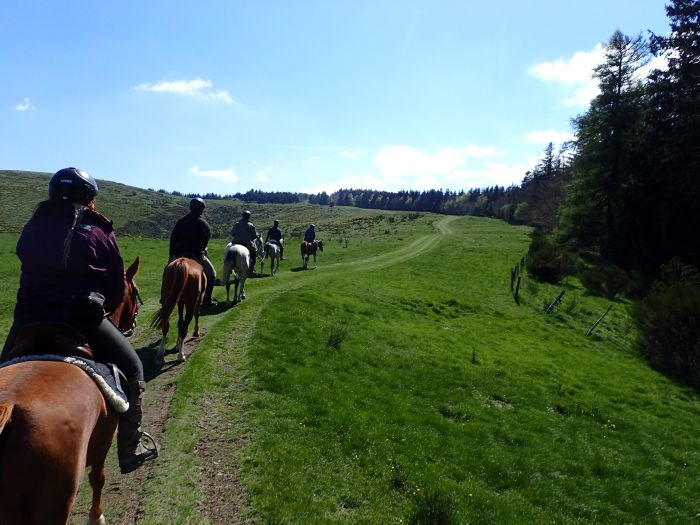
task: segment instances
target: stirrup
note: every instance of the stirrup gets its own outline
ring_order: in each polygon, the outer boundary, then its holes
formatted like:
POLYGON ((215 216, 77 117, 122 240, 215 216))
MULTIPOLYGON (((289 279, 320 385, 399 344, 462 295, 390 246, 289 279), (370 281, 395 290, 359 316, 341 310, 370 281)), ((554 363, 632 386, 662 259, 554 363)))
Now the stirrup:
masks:
POLYGON ((131 457, 123 461, 119 457, 119 465, 121 473, 124 474, 130 473, 139 468, 146 462, 157 458, 159 454, 158 446, 153 437, 146 432, 140 431, 139 436, 134 453, 131 457), (141 443, 143 438, 150 442, 151 448, 141 443), (144 451, 138 454, 135 453, 138 448, 142 448, 144 451))

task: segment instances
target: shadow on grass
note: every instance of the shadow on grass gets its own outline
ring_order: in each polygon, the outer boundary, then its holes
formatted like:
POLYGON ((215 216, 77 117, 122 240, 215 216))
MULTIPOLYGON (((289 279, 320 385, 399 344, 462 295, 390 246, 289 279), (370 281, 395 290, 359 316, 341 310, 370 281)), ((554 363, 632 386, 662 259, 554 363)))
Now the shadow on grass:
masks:
MULTIPOLYGON (((146 346, 135 349, 142 363, 144 372, 144 380, 148 382, 162 374, 183 363, 177 361, 176 359, 166 362, 162 367, 158 367, 155 363, 155 359, 160 343, 160 338, 154 342, 146 346)), ((166 347, 164 353, 164 359, 169 355, 177 355, 174 342, 170 348, 166 347)), ((199 339, 199 337, 191 337, 185 340, 185 345, 199 339)))
POLYGON ((290 271, 295 272, 297 272, 309 270, 314 270, 318 267, 316 266, 312 266, 314 267, 310 267, 306 268, 300 267, 291 268, 290 271))

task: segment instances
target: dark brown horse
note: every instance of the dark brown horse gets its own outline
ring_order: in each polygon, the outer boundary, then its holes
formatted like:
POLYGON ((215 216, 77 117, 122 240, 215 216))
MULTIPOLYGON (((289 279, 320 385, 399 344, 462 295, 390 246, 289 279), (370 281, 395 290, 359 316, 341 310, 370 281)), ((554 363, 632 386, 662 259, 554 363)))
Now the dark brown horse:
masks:
POLYGON ((316 259, 317 249, 323 252, 323 240, 314 240, 313 242, 309 242, 303 241, 300 246, 302 261, 302 265, 303 269, 307 269, 308 265, 309 257, 313 255, 313 260, 315 265, 316 259))
POLYGON ((178 361, 182 363, 185 359, 183 348, 189 325, 193 317, 195 321, 193 336, 199 336, 199 328, 198 323, 201 304, 207 284, 207 277, 200 263, 192 259, 183 257, 172 260, 164 269, 161 290, 161 307, 153 316, 151 326, 161 329, 162 339, 155 360, 156 366, 163 367, 166 338, 169 328, 169 317, 177 304, 178 310, 178 337, 176 345, 178 361))
MULTIPOLYGON (((89 512, 88 525, 105 524, 102 508, 102 491, 105 481, 104 464, 118 424, 118 414, 105 400, 97 385, 84 371, 69 363, 57 361, 24 361, 0 368, 0 523, 7 525, 63 524, 67 522, 86 469, 90 467, 89 481, 92 491, 92 502, 89 512)), ((17 334, 15 350, 24 345, 34 354, 51 351, 70 340, 80 345, 81 336, 67 325, 39 323, 26 327, 17 334), (37 348, 37 341, 49 341, 53 338, 53 348, 37 348)), ((138 307, 133 279, 140 263, 137 257, 126 272, 127 290, 122 305, 109 316, 116 325, 133 325, 138 307), (120 312, 132 312, 133 317, 126 319, 120 312)), ((78 347, 76 354, 86 349, 78 347)))

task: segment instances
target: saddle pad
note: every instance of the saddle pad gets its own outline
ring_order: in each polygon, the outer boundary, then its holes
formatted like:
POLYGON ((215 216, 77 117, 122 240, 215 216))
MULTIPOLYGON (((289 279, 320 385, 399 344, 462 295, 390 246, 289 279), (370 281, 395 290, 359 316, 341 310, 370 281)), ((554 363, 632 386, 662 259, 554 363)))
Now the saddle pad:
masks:
POLYGON ((75 365, 87 373, 95 382, 107 401, 114 409, 119 414, 126 412, 129 407, 128 399, 121 386, 119 375, 119 369, 114 365, 110 365, 93 361, 85 358, 77 357, 69 357, 51 354, 44 355, 30 355, 14 358, 0 364, 0 368, 27 361, 60 361, 75 365))

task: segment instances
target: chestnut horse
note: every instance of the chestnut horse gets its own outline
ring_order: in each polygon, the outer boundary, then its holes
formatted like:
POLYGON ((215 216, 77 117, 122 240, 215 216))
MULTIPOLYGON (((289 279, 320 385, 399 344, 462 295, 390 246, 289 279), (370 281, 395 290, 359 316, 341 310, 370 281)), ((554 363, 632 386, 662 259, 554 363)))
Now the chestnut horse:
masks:
POLYGON ((308 265, 309 257, 313 256, 314 264, 316 261, 316 257, 317 249, 323 252, 323 240, 314 240, 313 242, 309 242, 303 241, 300 246, 302 261, 302 265, 303 269, 307 269, 308 265))
POLYGON ((178 336, 176 346, 178 362, 185 362, 183 348, 189 325, 193 317, 195 321, 193 336, 198 337, 200 333, 198 323, 203 296, 207 285, 207 277, 200 263, 192 259, 181 257, 170 262, 165 268, 163 273, 161 291, 161 308, 154 314, 150 326, 161 329, 162 338, 155 360, 155 365, 162 368, 164 361, 165 345, 170 324, 168 319, 177 304, 178 310, 178 336))
MULTIPOLYGON (((95 381, 77 366, 61 361, 28 361, 8 365, 0 369, 0 523, 7 525, 63 524, 67 523, 86 469, 90 466, 89 481, 92 491, 92 499, 88 521, 89 525, 106 524, 102 508, 102 492, 105 481, 104 464, 118 424, 118 414, 105 400, 95 381)), ((109 315, 112 321, 124 331, 123 326, 132 328, 138 308, 138 293, 132 279, 140 265, 138 256, 125 273, 126 292, 121 306, 109 315), (129 319, 121 312, 131 312, 129 319)), ((17 349, 21 342, 29 343, 23 336, 27 334, 34 344, 30 353, 36 354, 53 350, 37 348, 37 342, 48 339, 52 334, 56 341, 65 340, 67 325, 42 323, 28 326, 17 335, 17 349)), ((69 335, 80 336, 70 328, 69 335)))

